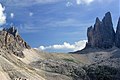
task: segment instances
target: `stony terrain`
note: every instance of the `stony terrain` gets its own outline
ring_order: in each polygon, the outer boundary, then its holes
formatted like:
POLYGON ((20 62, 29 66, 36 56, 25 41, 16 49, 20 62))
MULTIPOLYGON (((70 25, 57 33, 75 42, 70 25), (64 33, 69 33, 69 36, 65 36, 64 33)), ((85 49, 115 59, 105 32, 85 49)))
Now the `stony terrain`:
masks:
POLYGON ((119 45, 120 25, 120 18, 118 22, 117 30, 116 33, 113 29, 112 20, 110 12, 107 12, 105 16, 101 22, 97 17, 94 27, 95 28, 90 27, 89 29, 88 27, 88 42, 83 50, 78 51, 67 54, 61 53, 49 53, 35 49, 32 49, 20 36, 17 31, 13 26, 9 28, 6 29, 6 28, 0 31, 0 80, 120 80, 120 52, 119 45))

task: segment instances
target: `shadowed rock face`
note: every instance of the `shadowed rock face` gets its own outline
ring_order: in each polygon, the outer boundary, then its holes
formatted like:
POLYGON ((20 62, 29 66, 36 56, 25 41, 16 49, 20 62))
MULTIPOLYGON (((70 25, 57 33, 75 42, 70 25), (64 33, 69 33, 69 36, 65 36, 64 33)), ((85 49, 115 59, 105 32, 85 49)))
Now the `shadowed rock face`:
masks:
POLYGON ((96 23, 95 21, 94 27, 89 27, 87 31, 87 35, 88 39, 87 47, 93 47, 107 49, 108 48, 112 48, 114 46, 114 42, 115 34, 113 27, 112 20, 110 12, 109 12, 105 14, 105 16, 102 20, 101 22, 98 17, 97 19, 96 17, 96 23))
POLYGON ((0 32, 0 46, 2 49, 10 51, 14 54, 20 57, 24 57, 24 56, 22 52, 23 49, 30 49, 30 46, 22 39, 18 33, 17 29, 13 28, 15 27, 11 27, 9 28, 5 28, 1 31, 0 32))
POLYGON ((117 26, 116 34, 115 39, 115 46, 119 48, 120 48, 120 18, 119 18, 117 26))

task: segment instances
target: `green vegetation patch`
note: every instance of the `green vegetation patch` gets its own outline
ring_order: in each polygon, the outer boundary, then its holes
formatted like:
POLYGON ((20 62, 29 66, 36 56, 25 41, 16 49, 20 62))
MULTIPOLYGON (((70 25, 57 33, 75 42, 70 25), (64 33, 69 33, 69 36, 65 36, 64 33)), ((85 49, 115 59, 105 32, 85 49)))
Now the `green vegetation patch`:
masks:
POLYGON ((74 62, 75 64, 75 60, 71 59, 64 58, 63 60, 66 61, 70 62, 74 62))

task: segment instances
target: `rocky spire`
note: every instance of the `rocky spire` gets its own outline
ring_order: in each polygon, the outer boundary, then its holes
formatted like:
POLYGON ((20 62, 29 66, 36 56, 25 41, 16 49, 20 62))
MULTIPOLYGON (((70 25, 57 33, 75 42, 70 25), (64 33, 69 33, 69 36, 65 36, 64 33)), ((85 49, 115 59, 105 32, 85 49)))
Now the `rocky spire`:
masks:
POLYGON ((14 37, 18 35, 18 30, 13 26, 9 27, 11 28, 4 28, 3 31, 6 31, 14 36, 14 37))
POLYGON ((116 47, 120 48, 120 18, 119 18, 116 31, 115 40, 115 45, 116 47))
POLYGON ((23 49, 30 49, 31 48, 21 37, 18 33, 17 29, 13 26, 9 28, 5 28, 1 31, 0 32, 0 46, 1 48, 12 52, 16 55, 20 57, 24 57, 23 52, 22 54, 23 49))
POLYGON ((109 48, 110 48, 114 46, 114 42, 115 34, 113 27, 112 20, 110 12, 109 12, 105 14, 105 16, 102 20, 101 22, 97 16, 96 21, 94 25, 93 30, 90 26, 88 29, 87 33, 88 39, 88 43, 87 44, 92 47, 102 48, 106 48, 104 49, 109 48))
POLYGON ((105 26, 113 28, 110 26, 113 26, 112 21, 111 13, 109 12, 107 12, 102 20, 102 21, 104 25, 105 26))

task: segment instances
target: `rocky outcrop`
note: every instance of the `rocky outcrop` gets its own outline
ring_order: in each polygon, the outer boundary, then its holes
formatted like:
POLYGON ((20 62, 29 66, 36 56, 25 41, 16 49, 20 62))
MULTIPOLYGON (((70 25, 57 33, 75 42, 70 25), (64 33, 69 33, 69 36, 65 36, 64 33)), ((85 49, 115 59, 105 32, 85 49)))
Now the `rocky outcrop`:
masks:
POLYGON ((119 48, 120 48, 120 17, 118 21, 117 28, 115 38, 115 46, 119 48))
POLYGON ((1 32, 0 30, 0 46, 2 49, 10 51, 17 56, 22 57, 24 57, 24 53, 23 55, 22 50, 26 48, 26 49, 30 49, 30 46, 22 39, 18 33, 17 29, 14 28, 16 27, 12 27, 8 28, 4 28, 1 32))
MULTIPOLYGON (((57 60, 59 61, 55 60, 52 60, 48 59, 50 60, 46 60, 36 61, 31 63, 30 66, 37 68, 35 69, 39 69, 49 72, 56 73, 68 76, 68 77, 72 77, 73 79, 71 80, 119 80, 120 78, 120 68, 111 67, 111 66, 102 65, 98 65, 97 63, 92 65, 91 63, 91 65, 81 66, 80 63, 76 63, 67 61, 57 60)), ((98 57, 100 56, 95 56, 98 57)))
POLYGON ((96 17, 96 21, 93 28, 92 26, 88 28, 87 32, 88 42, 86 47, 89 47, 102 48, 104 49, 111 48, 114 46, 115 32, 113 28, 112 20, 110 12, 106 13, 104 18, 103 18, 101 22, 98 17, 97 19, 96 17))
POLYGON ((85 71, 80 65, 73 62, 71 62, 67 61, 69 62, 63 61, 59 60, 61 61, 53 60, 46 60, 44 61, 39 61, 33 62, 30 64, 33 68, 34 67, 38 69, 41 69, 45 71, 56 73, 62 74, 70 77, 71 75, 73 78, 73 80, 80 80, 78 79, 83 80, 89 80, 88 76, 87 76, 85 71))

